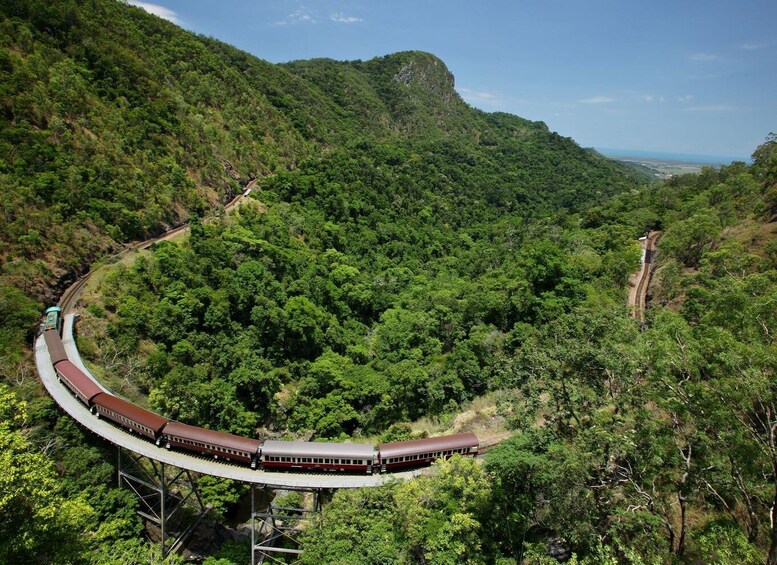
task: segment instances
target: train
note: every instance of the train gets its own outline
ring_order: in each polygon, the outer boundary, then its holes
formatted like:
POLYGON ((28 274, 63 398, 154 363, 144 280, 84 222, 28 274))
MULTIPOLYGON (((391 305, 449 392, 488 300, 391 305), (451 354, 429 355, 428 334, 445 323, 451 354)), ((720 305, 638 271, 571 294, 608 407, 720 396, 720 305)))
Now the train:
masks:
POLYGON ((479 449, 479 439, 472 433, 467 433, 379 444, 287 441, 253 439, 191 425, 169 419, 131 403, 110 393, 68 359, 61 337, 62 315, 60 308, 54 307, 47 310, 42 327, 43 334, 58 380, 97 417, 110 420, 127 431, 145 437, 161 448, 180 450, 265 470, 355 473, 384 473, 431 464, 434 460, 455 455, 476 456, 479 449))

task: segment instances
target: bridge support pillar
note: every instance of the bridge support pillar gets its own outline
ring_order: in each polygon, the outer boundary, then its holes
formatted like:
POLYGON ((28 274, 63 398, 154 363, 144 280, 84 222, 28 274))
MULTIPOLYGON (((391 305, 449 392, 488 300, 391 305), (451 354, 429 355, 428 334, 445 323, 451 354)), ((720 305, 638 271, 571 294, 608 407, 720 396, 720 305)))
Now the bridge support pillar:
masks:
POLYGON ((319 488, 294 488, 274 489, 267 486, 251 485, 251 565, 263 564, 266 562, 286 562, 279 559, 280 555, 298 555, 302 553, 296 537, 299 532, 301 523, 311 519, 321 511, 322 497, 326 491, 319 488), (257 509, 259 494, 263 495, 261 499, 269 501, 268 505, 257 509), (282 492, 284 496, 277 496, 282 492))
POLYGON ((196 528, 211 507, 203 505, 195 478, 189 470, 177 468, 134 453, 118 447, 118 487, 126 487, 136 495, 139 501, 138 515, 159 529, 162 555, 166 556, 171 552, 179 550, 186 539, 196 528))

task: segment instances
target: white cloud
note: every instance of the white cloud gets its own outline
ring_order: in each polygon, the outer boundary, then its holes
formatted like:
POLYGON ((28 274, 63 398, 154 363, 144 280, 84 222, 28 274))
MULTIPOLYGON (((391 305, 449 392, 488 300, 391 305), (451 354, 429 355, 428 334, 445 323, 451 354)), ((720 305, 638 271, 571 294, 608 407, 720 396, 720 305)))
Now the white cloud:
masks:
POLYGON ((715 112, 730 111, 735 109, 735 107, 730 105, 720 104, 713 104, 715 105, 693 106, 687 108, 688 111, 699 112, 715 112))
POLYGON ((714 61, 720 58, 716 55, 707 53, 700 52, 691 55, 690 58, 692 61, 707 62, 714 61))
POLYGON ((181 22, 176 12, 170 9, 160 5, 136 0, 127 0, 128 4, 141 8, 149 13, 176 24, 180 26, 181 22))
POLYGON ((335 22, 340 23, 344 23, 349 24, 356 23, 362 21, 362 18, 351 16, 346 15, 340 12, 330 14, 330 19, 335 22))
POLYGON ((694 99, 694 96, 690 94, 686 95, 677 97, 676 100, 679 102, 688 102, 694 99))
POLYGON ((282 20, 275 22, 276 25, 310 24, 316 24, 318 20, 316 15, 312 12, 303 7, 301 7, 290 14, 282 20))
POLYGON ((614 98, 606 96, 595 96, 589 98, 578 100, 578 102, 586 104, 604 104, 611 103, 617 101, 614 98))
POLYGON ((644 101, 651 103, 652 102, 655 100, 654 96, 650 95, 644 95, 643 97, 644 101))
POLYGON ((775 40, 770 40, 772 41, 752 42, 746 43, 739 46, 739 49, 748 51, 752 51, 764 49, 772 47, 775 43, 775 40))
POLYGON ((498 107, 502 106, 502 100, 499 95, 485 91, 477 91, 466 88, 459 87, 457 90, 465 101, 476 106, 498 107))

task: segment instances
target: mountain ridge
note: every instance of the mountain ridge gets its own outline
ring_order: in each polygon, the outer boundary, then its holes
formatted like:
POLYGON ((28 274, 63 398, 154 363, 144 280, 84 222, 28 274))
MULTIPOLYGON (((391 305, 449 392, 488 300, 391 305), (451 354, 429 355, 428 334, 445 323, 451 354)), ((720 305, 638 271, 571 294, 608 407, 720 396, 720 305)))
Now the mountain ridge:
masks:
POLYGON ((339 62, 322 59, 274 65, 212 38, 195 35, 135 7, 110 0, 48 2, 0 1, 0 74, 5 87, 0 98, 0 152, 5 226, 0 231, 0 255, 8 266, 1 275, 4 283, 27 288, 37 299, 54 299, 47 280, 69 280, 102 254, 128 241, 149 237, 232 198, 249 179, 297 169, 300 162, 357 143, 453 142, 496 163, 519 150, 524 161, 572 159, 577 166, 612 180, 615 185, 635 178, 613 162, 584 155, 573 141, 549 132, 545 125, 505 114, 486 114, 467 105, 455 91, 453 76, 441 60, 428 52, 408 51, 364 61, 339 62))

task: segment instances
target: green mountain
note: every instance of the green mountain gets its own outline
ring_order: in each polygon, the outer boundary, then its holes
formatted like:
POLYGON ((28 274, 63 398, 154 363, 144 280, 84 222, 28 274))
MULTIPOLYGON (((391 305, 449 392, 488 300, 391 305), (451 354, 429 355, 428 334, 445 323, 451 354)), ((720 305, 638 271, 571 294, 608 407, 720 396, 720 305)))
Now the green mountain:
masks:
POLYGON ((128 241, 147 237, 230 199, 248 179, 296 169, 306 158, 321 158, 362 141, 403 145, 418 143, 452 145, 490 174, 499 173, 500 206, 511 200, 552 205, 579 205, 632 184, 633 176, 620 166, 579 148, 573 141, 548 131, 547 126, 504 114, 487 114, 469 107, 453 89, 453 78, 442 61, 427 53, 405 52, 364 62, 304 61, 275 66, 213 39, 195 35, 131 6, 109 0, 46 2, 0 1, 0 113, 0 196, 5 214, 0 230, 3 283, 25 289, 38 299, 52 300, 54 290, 101 254, 128 241))
MULTIPOLYGON (((483 442, 500 440, 483 463, 454 457, 429 476, 370 490, 338 492, 303 535, 303 562, 549 563, 559 556, 578 563, 777 563, 777 447, 777 137, 770 135, 749 164, 739 163, 643 187, 639 174, 580 147, 537 122, 475 110, 462 101, 443 62, 428 53, 403 52, 367 61, 312 60, 273 65, 212 39, 196 36, 124 3, 108 0, 0 0, 0 382, 0 563, 182 563, 175 555, 163 560, 145 540, 135 497, 116 486, 115 452, 62 414, 38 383, 29 345, 45 302, 99 256, 188 219, 191 235, 180 243, 161 242, 132 262, 104 270, 81 308, 78 348, 112 390, 180 421, 253 436, 391 441, 431 433, 475 431, 483 442), (629 275, 640 267, 637 238, 646 228, 663 230, 645 324, 631 317, 625 302, 629 275), (227 217, 200 221, 254 178, 258 180, 250 202, 227 217)), ((246 486, 202 476, 202 495, 215 522, 237 507, 246 486)), ((247 544, 201 547, 207 563, 246 563, 247 544)))
MULTIPOLYGON (((304 536, 303 562, 352 562, 354 554, 378 562, 549 562, 549 555, 575 554, 578 563, 777 563, 775 415, 777 411, 777 137, 770 135, 749 164, 737 163, 648 186, 639 174, 548 130, 544 123, 473 109, 460 98, 444 62, 429 53, 403 52, 365 61, 310 60, 273 65, 210 38, 197 36, 124 3, 105 0, 48 2, 0 0, 0 192, 3 208, 0 248, 0 562, 102 563, 155 562, 132 497, 115 485, 114 453, 62 415, 37 382, 28 345, 42 305, 95 258, 188 219, 192 234, 182 242, 158 244, 134 263, 115 265, 81 309, 78 346, 112 390, 180 421, 257 437, 378 441, 470 430, 486 441, 513 436, 492 449, 484 465, 454 458, 433 476, 371 491, 339 492, 304 536), (663 230, 645 324, 630 317, 625 297, 629 274, 639 267, 638 237, 646 228, 663 230), (215 221, 200 221, 254 179, 253 203, 215 221)), ((203 477, 201 484, 214 521, 236 507, 245 486, 203 477)), ((202 550, 231 563, 247 562, 245 544, 202 550)))

